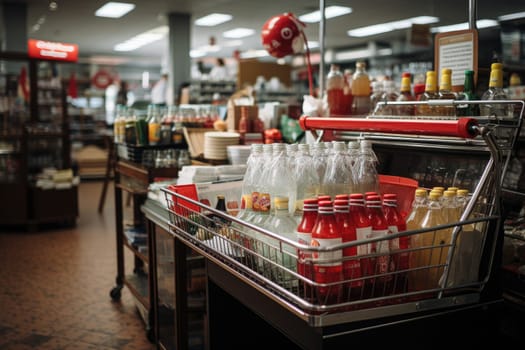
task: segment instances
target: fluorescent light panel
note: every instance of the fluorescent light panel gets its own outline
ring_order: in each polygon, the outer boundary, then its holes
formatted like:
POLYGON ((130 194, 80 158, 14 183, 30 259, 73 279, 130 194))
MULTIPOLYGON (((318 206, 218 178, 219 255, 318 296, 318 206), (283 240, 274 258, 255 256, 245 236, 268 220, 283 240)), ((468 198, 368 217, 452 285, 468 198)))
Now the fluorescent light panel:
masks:
POLYGON ((231 15, 227 14, 215 13, 213 13, 206 16, 200 18, 195 21, 195 25, 202 26, 215 26, 226 22, 231 20, 233 18, 231 15))
POLYGON ((370 36, 395 30, 410 28, 414 24, 427 24, 439 22, 439 18, 431 16, 419 16, 406 19, 395 21, 378 24, 354 29, 348 31, 347 34, 354 37, 363 37, 370 36))
POLYGON ((223 32, 223 37, 231 39, 238 39, 249 36, 253 35, 255 32, 255 30, 247 28, 236 28, 231 30, 223 32))
POLYGON ((525 12, 517 12, 519 13, 515 13, 499 16, 498 19, 500 21, 505 21, 512 20, 516 19, 525 18, 525 12))
POLYGON ((102 17, 115 18, 119 18, 131 11, 135 8, 135 4, 119 2, 108 2, 97 10, 96 9, 95 16, 102 17))
MULTIPOLYGON (((351 13, 353 11, 351 7, 335 6, 329 6, 325 8, 325 18, 328 19, 340 16, 351 13)), ((298 18, 303 22, 310 23, 320 22, 321 18, 321 14, 320 10, 318 10, 313 12, 302 15, 298 18)))
POLYGON ((137 35, 119 44, 115 45, 114 50, 117 51, 132 51, 158 40, 162 39, 169 31, 169 26, 161 26, 148 31, 137 35))
MULTIPOLYGON (((469 29, 469 24, 468 22, 464 22, 462 23, 461 23, 450 25, 435 27, 431 28, 431 32, 435 33, 446 32, 469 29)), ((499 25, 498 21, 494 20, 486 19, 481 19, 476 21, 476 27, 479 29, 494 27, 499 25)))

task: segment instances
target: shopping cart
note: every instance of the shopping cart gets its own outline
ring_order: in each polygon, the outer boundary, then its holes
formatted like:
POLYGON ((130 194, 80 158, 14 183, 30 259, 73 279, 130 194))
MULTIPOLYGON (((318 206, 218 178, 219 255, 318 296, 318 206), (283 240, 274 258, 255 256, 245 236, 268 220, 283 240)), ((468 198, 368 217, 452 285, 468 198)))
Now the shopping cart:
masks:
POLYGON ((167 200, 171 228, 176 237, 198 252, 291 311, 312 326, 321 326, 463 306, 479 303, 494 269, 497 242, 501 237, 500 187, 515 140, 519 133, 523 111, 523 101, 507 101, 521 106, 521 113, 513 119, 495 123, 490 117, 482 118, 468 117, 450 120, 373 116, 366 118, 326 118, 300 117, 302 129, 314 131, 332 130, 342 132, 340 136, 365 138, 379 144, 395 145, 408 151, 423 148, 439 152, 453 150, 468 157, 476 153, 480 164, 479 178, 473 183, 470 200, 459 221, 425 229, 413 230, 326 247, 317 247, 300 244, 271 231, 236 218, 178 193, 175 188, 163 188, 167 200), (358 276, 347 275, 333 281, 323 281, 321 264, 318 259, 319 255, 339 257, 323 260, 323 264, 370 264, 371 268, 358 276), (420 244, 401 250, 379 248, 396 246, 391 242, 404 238, 420 244), (363 254, 342 258, 338 251, 354 246, 363 254), (299 257, 305 273, 299 273, 296 266, 284 263, 290 261, 297 262, 299 257), (391 263, 392 268, 380 268, 380 262, 391 263), (410 265, 399 263, 404 259, 410 259, 410 265))

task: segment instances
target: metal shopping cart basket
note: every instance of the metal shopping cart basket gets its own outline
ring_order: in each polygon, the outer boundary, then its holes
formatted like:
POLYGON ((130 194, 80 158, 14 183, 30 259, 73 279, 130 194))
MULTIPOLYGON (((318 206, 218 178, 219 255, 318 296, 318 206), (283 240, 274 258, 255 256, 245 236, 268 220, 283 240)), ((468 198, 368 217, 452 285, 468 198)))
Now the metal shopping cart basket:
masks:
POLYGON ((302 129, 315 131, 332 130, 341 132, 341 136, 367 138, 378 144, 395 145, 408 152, 412 149, 426 148, 436 153, 453 150, 468 157, 479 155, 481 165, 471 192, 471 198, 459 221, 425 229, 407 231, 376 238, 356 241, 323 248, 300 244, 272 232, 236 218, 178 193, 172 188, 163 188, 168 204, 171 229, 176 236, 197 251, 221 266, 242 280, 287 308, 312 326, 326 326, 355 321, 406 314, 479 303, 493 272, 497 241, 500 237, 501 213, 499 193, 507 162, 520 129, 523 110, 523 101, 508 101, 509 104, 522 106, 518 116, 502 121, 489 116, 481 118, 469 117, 447 120, 436 118, 417 119, 395 116, 369 116, 365 118, 326 118, 300 117, 302 129), (338 264, 369 264, 374 267, 356 276, 346 275, 338 279, 329 281, 321 279, 322 267, 317 258, 321 255, 335 257, 322 262, 338 264), (391 242, 404 238, 420 243, 403 250, 377 248, 394 246, 391 242), (362 254, 341 258, 341 249, 355 247, 362 254), (386 260, 394 266, 406 267, 381 269, 378 262, 386 260), (410 259, 408 266, 398 263, 403 259, 410 259), (298 273, 297 262, 300 255, 302 268, 298 273))

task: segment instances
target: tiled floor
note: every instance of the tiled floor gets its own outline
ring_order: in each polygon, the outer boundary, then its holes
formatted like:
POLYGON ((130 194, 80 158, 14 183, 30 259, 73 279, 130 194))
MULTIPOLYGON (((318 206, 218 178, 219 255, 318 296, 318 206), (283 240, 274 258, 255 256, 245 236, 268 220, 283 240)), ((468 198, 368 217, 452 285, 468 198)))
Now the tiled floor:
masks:
POLYGON ((147 340, 144 322, 140 319, 134 299, 128 289, 123 288, 121 301, 114 302, 108 294, 115 284, 116 270, 115 219, 113 189, 110 185, 103 214, 98 214, 97 207, 102 181, 82 181, 79 187, 79 204, 80 214, 75 228, 43 230, 35 233, 0 230, 0 349, 68 349, 135 349, 148 350, 156 347, 147 340))

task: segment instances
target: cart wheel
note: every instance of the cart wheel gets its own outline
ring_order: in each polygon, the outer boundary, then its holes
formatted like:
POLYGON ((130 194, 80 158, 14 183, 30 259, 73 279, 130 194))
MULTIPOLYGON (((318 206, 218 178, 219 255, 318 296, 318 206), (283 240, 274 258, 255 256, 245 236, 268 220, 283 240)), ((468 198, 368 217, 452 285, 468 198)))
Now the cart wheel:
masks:
POLYGON ((154 329, 150 327, 146 331, 146 336, 149 342, 150 341, 151 343, 155 343, 155 334, 154 329))
POLYGON ((117 286, 111 289, 113 290, 110 291, 110 295, 113 300, 120 300, 121 296, 121 292, 122 286, 117 286))

